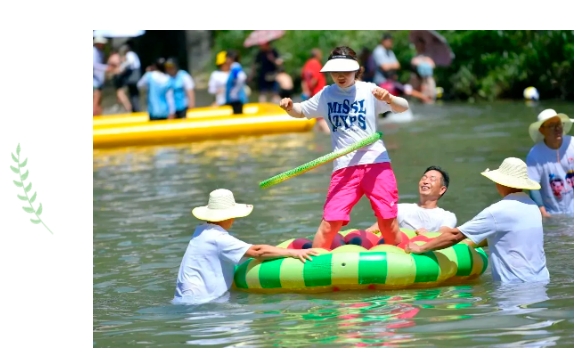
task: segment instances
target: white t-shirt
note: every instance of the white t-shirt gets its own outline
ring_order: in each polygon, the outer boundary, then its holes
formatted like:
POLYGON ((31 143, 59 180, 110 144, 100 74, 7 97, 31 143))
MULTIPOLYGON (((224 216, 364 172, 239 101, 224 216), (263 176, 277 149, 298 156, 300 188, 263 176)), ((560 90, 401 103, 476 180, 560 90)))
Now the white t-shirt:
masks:
MULTIPOLYGON (((391 111, 390 105, 383 101, 377 100, 371 92, 377 85, 368 82, 356 81, 354 85, 347 88, 341 88, 337 85, 328 85, 310 99, 301 103, 302 111, 306 119, 323 117, 331 130, 331 140, 334 152, 348 147, 371 135, 375 134, 377 130, 377 115, 391 111)), ((391 162, 382 139, 374 143, 334 160, 334 171, 343 168, 358 165, 391 162)))
POLYGON ((127 67, 131 69, 132 70, 139 70, 141 66, 141 64, 139 58, 136 53, 132 51, 128 51, 124 56, 125 58, 125 62, 121 64, 121 70, 123 70, 127 67))
POLYGON ((551 214, 572 214, 574 217, 574 136, 563 136, 563 141, 561 146, 558 150, 558 160, 557 157, 557 150, 552 149, 547 146, 542 141, 533 146, 529 152, 526 159, 528 170, 528 176, 541 184, 540 192, 546 211, 551 214))
POLYGON ((398 223, 401 228, 410 228, 415 230, 423 228, 430 232, 438 232, 441 227, 455 228, 457 221, 455 214, 438 207, 430 209, 423 208, 415 203, 400 203, 398 206, 398 223))
POLYGON ((219 297, 229 290, 233 282, 234 272, 235 267, 243 257, 247 250, 252 246, 232 236, 221 227, 213 224, 204 224, 197 227, 183 257, 179 270, 173 302, 175 304, 193 304, 207 302, 219 297))
POLYGON ((506 283, 548 281, 550 277, 546 264, 542 218, 539 208, 533 200, 524 192, 519 192, 508 195, 498 202, 486 208, 471 220, 457 228, 467 237, 477 244, 487 239, 490 255, 491 271, 494 280, 506 283))
POLYGON ((226 83, 230 72, 218 71, 214 71, 211 75, 209 80, 208 87, 208 92, 213 95, 216 95, 216 104, 221 105, 225 104, 226 97, 225 93, 226 83))

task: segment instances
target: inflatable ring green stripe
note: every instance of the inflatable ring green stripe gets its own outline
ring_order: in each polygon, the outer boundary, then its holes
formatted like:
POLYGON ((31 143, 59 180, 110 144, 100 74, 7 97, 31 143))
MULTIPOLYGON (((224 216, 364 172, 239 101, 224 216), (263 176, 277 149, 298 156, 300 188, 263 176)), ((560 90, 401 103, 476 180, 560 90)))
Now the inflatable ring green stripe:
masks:
MULTIPOLYGON (((285 258, 263 261, 249 259, 236 267, 234 275, 234 286, 239 290, 255 292, 324 292, 340 290, 366 289, 370 287, 382 290, 427 287, 433 287, 443 284, 451 284, 462 283, 479 277, 487 268, 487 255, 482 248, 472 248, 466 244, 460 243, 441 250, 420 254, 408 254, 402 249, 388 245, 379 245, 368 250, 358 245, 345 245, 330 251, 323 251, 305 263, 293 258, 285 258)), ((292 240, 281 243, 285 246, 292 240)))
POLYGON ((330 162, 351 152, 376 142, 382 137, 383 133, 379 131, 372 135, 371 135, 349 147, 327 154, 309 162, 287 171, 274 176, 259 183, 260 188, 267 188, 304 173, 323 164, 330 162))

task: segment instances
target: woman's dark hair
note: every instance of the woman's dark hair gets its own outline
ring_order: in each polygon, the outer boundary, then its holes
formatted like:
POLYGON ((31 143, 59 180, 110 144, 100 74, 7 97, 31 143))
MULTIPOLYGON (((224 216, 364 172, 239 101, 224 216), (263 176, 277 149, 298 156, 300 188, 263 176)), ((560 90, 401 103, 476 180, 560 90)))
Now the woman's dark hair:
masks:
POLYGON ((358 62, 359 62, 360 67, 358 71, 356 72, 355 76, 355 80, 361 80, 363 74, 365 70, 365 69, 360 63, 356 53, 354 50, 347 46, 341 46, 337 47, 331 51, 330 56, 336 55, 349 56, 351 57, 358 62))
MULTIPOLYGON (((446 187, 447 189, 445 192, 445 194, 448 189, 450 180, 448 173, 438 166, 431 166, 427 168, 426 169, 423 174, 425 174, 430 171, 438 171, 442 176, 442 185, 446 187)), ((441 198, 444 194, 444 192, 441 196, 441 198)))
POLYGON ((239 62, 239 57, 240 59, 239 53, 235 50, 227 50, 226 54, 226 58, 230 58, 231 59, 235 62, 239 62))
POLYGON ((165 65, 166 59, 162 57, 161 57, 157 59, 154 64, 155 69, 162 72, 165 72, 165 65))

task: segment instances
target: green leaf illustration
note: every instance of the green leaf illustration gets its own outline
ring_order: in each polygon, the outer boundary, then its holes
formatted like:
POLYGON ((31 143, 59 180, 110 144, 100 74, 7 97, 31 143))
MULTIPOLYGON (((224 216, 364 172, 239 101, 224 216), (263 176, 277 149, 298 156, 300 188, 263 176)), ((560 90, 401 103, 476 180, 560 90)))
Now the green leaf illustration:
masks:
POLYGON ((46 229, 52 234, 54 234, 41 219, 40 217, 43 212, 43 208, 41 202, 35 211, 33 204, 35 202, 37 195, 36 191, 30 198, 28 195, 32 188, 32 181, 27 186, 25 183, 29 176, 29 170, 25 168, 28 162, 28 157, 21 161, 20 156, 20 144, 18 144, 16 150, 16 157, 12 152, 11 155, 12 159, 16 166, 10 166, 12 172, 19 176, 19 180, 12 180, 16 187, 23 188, 24 194, 25 195, 17 194, 17 197, 22 201, 28 204, 22 207, 25 212, 29 214, 34 214, 35 218, 30 218, 31 223, 36 224, 43 224, 46 229))

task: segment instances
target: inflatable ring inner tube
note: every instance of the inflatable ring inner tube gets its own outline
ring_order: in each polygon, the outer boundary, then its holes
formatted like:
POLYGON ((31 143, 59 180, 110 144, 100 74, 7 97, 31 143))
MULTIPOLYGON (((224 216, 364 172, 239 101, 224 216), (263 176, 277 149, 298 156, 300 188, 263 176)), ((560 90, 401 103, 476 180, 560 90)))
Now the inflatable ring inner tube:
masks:
MULTIPOLYGON (((383 290, 413 288, 434 287, 443 284, 456 284, 476 279, 487 270, 488 260, 487 255, 482 248, 476 248, 462 242, 444 249, 420 254, 407 254, 404 249, 409 242, 421 243, 429 241, 440 234, 436 232, 418 235, 412 230, 401 229, 403 240, 399 246, 383 244, 381 236, 362 230, 351 229, 337 234, 330 250, 316 249, 321 253, 305 263, 293 258, 283 258, 263 261, 248 259, 236 267, 233 286, 239 290, 264 293, 297 292, 326 292, 342 290, 359 290, 368 289, 383 290)), ((285 240, 277 247, 298 249, 311 247, 311 239, 303 238, 285 240)))

